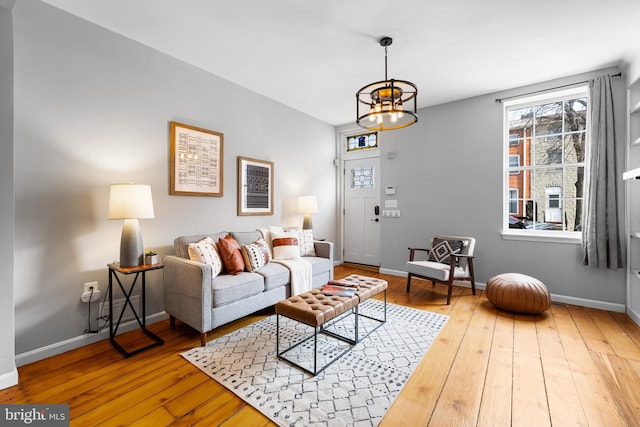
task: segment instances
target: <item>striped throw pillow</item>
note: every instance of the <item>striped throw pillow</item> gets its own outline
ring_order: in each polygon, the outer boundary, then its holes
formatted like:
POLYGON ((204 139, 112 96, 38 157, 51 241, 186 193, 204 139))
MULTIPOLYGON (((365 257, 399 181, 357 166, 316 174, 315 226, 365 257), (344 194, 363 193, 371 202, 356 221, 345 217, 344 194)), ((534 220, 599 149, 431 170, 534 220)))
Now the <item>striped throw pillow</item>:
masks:
POLYGON ((188 252, 190 260, 211 265, 212 267, 212 276, 215 277, 222 272, 223 266, 216 244, 209 236, 195 243, 190 243, 188 246, 188 252))

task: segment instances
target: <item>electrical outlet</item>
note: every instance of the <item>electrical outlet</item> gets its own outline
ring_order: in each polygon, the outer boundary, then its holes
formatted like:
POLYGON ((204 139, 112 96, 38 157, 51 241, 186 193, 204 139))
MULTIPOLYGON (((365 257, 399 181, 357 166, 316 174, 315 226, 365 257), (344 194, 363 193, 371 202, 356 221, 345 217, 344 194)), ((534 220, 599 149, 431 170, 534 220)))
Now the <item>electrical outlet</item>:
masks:
MULTIPOLYGON (((125 304, 126 299, 122 298, 113 300, 113 309, 114 323, 117 322, 119 316, 125 304)), ((98 308, 99 317, 106 317, 108 320, 109 312, 109 301, 99 304, 99 310, 98 308)), ((122 319, 122 322, 128 321, 136 318, 127 303, 122 319)), ((131 302, 139 316, 141 317, 139 295, 131 295, 131 302)))
POLYGON ((88 292, 92 292, 91 291, 93 287, 93 291, 98 291, 98 281, 94 281, 92 282, 88 282, 84 283, 84 293, 88 292))
POLYGON ((99 300, 101 296, 100 290, 92 290, 94 291, 84 292, 81 296, 81 301, 85 303, 92 302, 99 300))

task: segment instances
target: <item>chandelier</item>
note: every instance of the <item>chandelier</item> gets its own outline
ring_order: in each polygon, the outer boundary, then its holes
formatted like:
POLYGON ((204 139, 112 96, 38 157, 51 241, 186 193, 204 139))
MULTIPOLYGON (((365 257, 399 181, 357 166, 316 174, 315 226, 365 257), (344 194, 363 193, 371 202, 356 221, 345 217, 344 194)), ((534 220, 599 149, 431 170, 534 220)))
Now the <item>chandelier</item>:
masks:
POLYGON ((385 80, 369 84, 360 89, 356 95, 357 124, 367 129, 379 131, 399 129, 411 125, 417 121, 417 86, 409 81, 391 79, 387 79, 387 47, 391 45, 393 41, 391 37, 384 37, 379 40, 380 45, 385 48, 385 80))

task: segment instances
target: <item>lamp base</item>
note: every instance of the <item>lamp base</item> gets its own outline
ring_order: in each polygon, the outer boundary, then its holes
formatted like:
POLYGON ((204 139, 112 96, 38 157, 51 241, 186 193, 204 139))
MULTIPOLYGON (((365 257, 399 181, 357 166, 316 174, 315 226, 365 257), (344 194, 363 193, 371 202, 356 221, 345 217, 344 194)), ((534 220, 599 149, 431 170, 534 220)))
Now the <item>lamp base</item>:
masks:
POLYGON ((304 217, 303 221, 303 225, 302 227, 304 230, 311 229, 313 228, 312 223, 311 214, 305 214, 304 217))
POLYGON ((137 219, 125 219, 123 224, 120 247, 120 258, 119 262, 121 267, 132 267, 142 265, 143 263, 144 250, 141 231, 139 223, 137 219))

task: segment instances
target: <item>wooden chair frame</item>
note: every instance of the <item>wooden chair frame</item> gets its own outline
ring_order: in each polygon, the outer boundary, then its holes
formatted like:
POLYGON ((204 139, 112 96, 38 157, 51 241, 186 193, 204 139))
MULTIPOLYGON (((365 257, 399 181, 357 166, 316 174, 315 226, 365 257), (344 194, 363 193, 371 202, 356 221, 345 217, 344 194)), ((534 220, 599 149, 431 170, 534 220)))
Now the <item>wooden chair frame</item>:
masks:
MULTIPOLYGON (((413 273, 408 273, 406 292, 409 294, 412 277, 416 277, 431 281, 434 286, 436 282, 444 284, 448 286, 447 299, 447 305, 451 304, 450 303, 452 292, 452 287, 455 281, 470 281, 473 295, 476 295, 476 291, 473 264, 474 255, 457 254, 451 253, 450 255, 449 264, 450 268, 447 282, 438 279, 413 273), (469 276, 462 276, 454 277, 454 274, 457 260, 463 258, 467 259, 469 276)), ((430 249, 420 248, 408 248, 410 252, 409 261, 414 261, 416 251, 423 251, 429 253, 430 249)))

